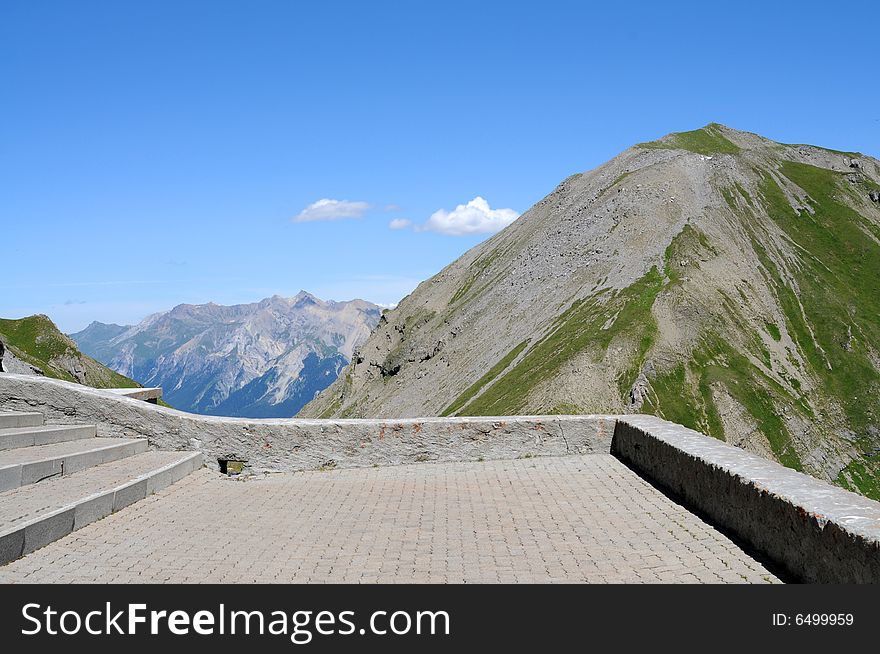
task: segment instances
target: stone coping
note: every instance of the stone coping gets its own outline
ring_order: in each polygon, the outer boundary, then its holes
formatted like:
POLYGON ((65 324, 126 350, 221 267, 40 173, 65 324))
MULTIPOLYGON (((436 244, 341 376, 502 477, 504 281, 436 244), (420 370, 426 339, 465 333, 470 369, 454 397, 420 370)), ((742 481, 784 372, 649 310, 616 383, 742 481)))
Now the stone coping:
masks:
POLYGON ((148 438, 151 446, 165 450, 198 450, 204 453, 207 465, 218 470, 220 461, 244 461, 248 472, 313 470, 422 462, 467 461, 608 452, 615 419, 608 416, 527 416, 504 417, 373 419, 255 419, 197 415, 136 400, 116 393, 53 379, 0 372, 0 405, 3 409, 39 411, 53 424, 96 423, 99 436, 148 438))
POLYGON ((617 422, 612 443, 612 452, 655 483, 670 490, 684 501, 806 581, 844 583, 880 583, 880 503, 832 485, 681 426, 652 416, 620 416, 617 422))
POLYGON ((155 402, 162 398, 162 387, 146 387, 144 388, 122 388, 102 389, 105 391, 118 395, 149 402, 155 402))

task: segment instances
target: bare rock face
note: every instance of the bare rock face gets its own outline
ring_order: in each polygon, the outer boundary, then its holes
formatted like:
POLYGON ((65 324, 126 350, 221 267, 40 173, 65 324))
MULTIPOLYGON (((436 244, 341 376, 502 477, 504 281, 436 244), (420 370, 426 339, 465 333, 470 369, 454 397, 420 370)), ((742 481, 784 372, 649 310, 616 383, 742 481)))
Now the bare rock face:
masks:
POLYGON ((340 378, 299 414, 308 417, 412 417, 424 415, 500 415, 554 413, 651 412, 857 490, 880 493, 880 461, 875 455, 880 413, 880 164, 870 157, 803 145, 788 145, 715 124, 632 147, 593 171, 571 176, 506 229, 477 246, 424 283, 385 316, 340 378), (854 440, 842 438, 842 429, 856 435, 854 440))
POLYGON ((38 368, 18 359, 5 345, 0 339, 0 372, 30 375, 44 375, 43 371, 38 368))
POLYGON ((655 374, 652 360, 646 360, 640 373, 629 392, 629 408, 634 412, 638 412, 646 401, 650 399, 650 386, 649 375, 655 374))
POLYGON ((86 369, 81 357, 79 357, 69 354, 66 354, 53 358, 53 363, 59 367, 69 372, 79 384, 86 384, 86 369))

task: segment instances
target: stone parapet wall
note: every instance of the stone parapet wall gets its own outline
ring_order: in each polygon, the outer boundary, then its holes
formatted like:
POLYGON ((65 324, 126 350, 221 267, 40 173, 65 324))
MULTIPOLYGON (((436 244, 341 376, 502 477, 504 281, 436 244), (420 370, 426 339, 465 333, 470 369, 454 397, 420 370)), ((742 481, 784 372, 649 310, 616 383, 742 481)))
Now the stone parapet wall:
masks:
POLYGON ((652 482, 803 581, 845 583, 880 583, 880 504, 686 428, 652 416, 559 416, 350 420, 221 418, 191 414, 71 383, 34 376, 0 373, 0 411, 41 411, 49 424, 95 424, 101 437, 146 437, 151 447, 164 450, 199 450, 210 467, 218 468, 218 461, 246 461, 245 472, 289 471, 393 465, 422 462, 471 461, 598 453, 615 455, 652 482))
POLYGON ((779 564, 803 581, 838 583, 880 583, 880 503, 831 485, 676 424, 651 416, 619 416, 612 441, 612 453, 645 476, 779 564))
POLYGON ((146 437, 152 447, 164 450, 201 450, 208 465, 217 469, 219 460, 247 461, 246 470, 255 472, 309 470, 334 467, 346 468, 421 462, 467 461, 608 452, 615 418, 606 416, 553 416, 489 418, 438 418, 369 420, 267 419, 225 418, 192 414, 157 406, 109 392, 57 380, 24 375, 0 374, 0 409, 11 411, 40 411, 49 424, 96 424, 99 437, 146 437))

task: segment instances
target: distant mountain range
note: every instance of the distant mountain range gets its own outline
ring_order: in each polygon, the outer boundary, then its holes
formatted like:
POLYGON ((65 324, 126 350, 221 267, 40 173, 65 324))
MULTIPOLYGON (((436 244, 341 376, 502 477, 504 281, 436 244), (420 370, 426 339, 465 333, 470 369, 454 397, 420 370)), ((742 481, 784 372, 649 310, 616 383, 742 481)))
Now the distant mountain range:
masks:
POLYGON ((214 304, 180 305, 169 311, 151 315, 134 327, 95 322, 71 337, 83 351, 114 370, 148 386, 162 386, 164 399, 175 408, 196 413, 246 417, 292 417, 319 392, 331 384, 350 360, 356 347, 365 341, 380 319, 381 307, 362 300, 343 302, 324 301, 304 291, 291 298, 274 296, 256 303, 228 306, 214 304))

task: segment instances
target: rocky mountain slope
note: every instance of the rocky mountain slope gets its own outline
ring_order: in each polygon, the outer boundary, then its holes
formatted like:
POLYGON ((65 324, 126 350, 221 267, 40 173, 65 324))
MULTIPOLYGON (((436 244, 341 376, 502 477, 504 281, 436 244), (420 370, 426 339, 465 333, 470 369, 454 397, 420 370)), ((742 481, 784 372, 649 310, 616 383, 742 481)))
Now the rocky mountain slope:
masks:
POLYGON ((593 171, 571 176, 510 226, 473 249, 419 287, 388 314, 337 381, 301 412, 302 416, 346 416, 490 415, 607 412, 653 413, 877 498, 880 492, 880 163, 866 156, 805 145, 788 145, 715 124, 634 146, 593 171))
POLYGON ((123 388, 140 386, 136 382, 108 368, 82 353, 71 339, 59 331, 53 322, 46 315, 37 315, 19 319, 0 319, 0 372, 42 375, 99 388, 123 388))
POLYGON ((349 361, 355 347, 365 341, 380 316, 380 307, 361 300, 346 302, 323 301, 304 291, 293 298, 271 297, 257 303, 229 306, 213 305, 179 305, 170 311, 150 316, 136 326, 109 325, 95 322, 84 330, 71 336, 83 350, 114 369, 149 386, 162 386, 165 400, 179 409, 206 414, 252 417, 289 417, 330 384, 349 361))

